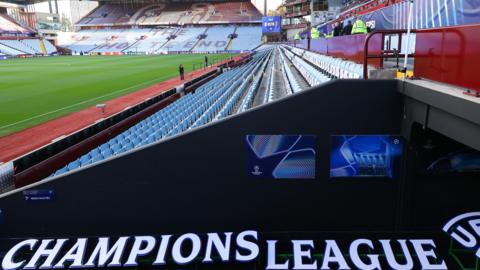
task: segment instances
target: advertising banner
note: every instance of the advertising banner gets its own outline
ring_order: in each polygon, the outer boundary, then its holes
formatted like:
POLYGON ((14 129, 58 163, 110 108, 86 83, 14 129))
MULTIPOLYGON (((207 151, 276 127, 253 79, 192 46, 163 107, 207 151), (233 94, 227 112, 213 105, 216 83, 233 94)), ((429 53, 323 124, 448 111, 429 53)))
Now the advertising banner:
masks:
POLYGON ((279 16, 273 16, 269 17, 263 17, 262 20, 262 31, 264 34, 273 33, 280 33, 281 29, 281 17, 279 16))

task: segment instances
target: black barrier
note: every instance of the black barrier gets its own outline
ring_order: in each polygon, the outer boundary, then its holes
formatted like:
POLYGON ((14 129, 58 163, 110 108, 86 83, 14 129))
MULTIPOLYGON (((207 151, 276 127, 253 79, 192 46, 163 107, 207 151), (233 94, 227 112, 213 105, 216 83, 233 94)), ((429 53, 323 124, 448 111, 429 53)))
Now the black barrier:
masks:
MULTIPOLYGON (((72 248, 81 267, 103 267, 93 254, 108 242, 111 247, 122 238, 125 242, 118 256, 105 260, 110 266, 135 267, 142 269, 182 269, 300 269, 303 264, 312 269, 371 269, 377 265, 381 269, 477 269, 480 255, 478 232, 480 202, 477 198, 478 177, 453 178, 426 175, 418 170, 425 155, 431 155, 433 160, 443 155, 434 145, 456 147, 456 143, 414 123, 410 139, 406 141, 402 169, 398 177, 365 176, 379 168, 362 168, 362 177, 332 177, 331 165, 334 147, 332 136, 342 135, 346 139, 360 135, 399 135, 405 115, 403 97, 398 91, 396 81, 337 80, 288 97, 97 164, 4 196, 0 198, 0 253, 4 256, 1 263, 19 263, 22 267, 28 264, 50 236, 54 239, 49 248, 66 238, 65 246, 60 245, 56 262, 64 256, 74 256, 66 252, 84 237, 89 239, 84 253, 72 248), (267 172, 263 168, 253 171, 249 166, 247 135, 270 135, 307 135, 314 137, 315 173, 313 178, 278 179, 251 177, 267 172), (215 254, 211 262, 207 253, 209 237, 224 242, 228 234, 232 236, 230 253, 215 254), (128 258, 141 248, 144 252, 137 262, 128 258), (241 256, 253 250, 258 247, 258 254, 247 260, 241 256), (191 245, 176 245, 180 239, 192 239, 191 245), (25 241, 20 252, 11 252, 21 241, 25 241), (170 237, 163 253, 160 242, 170 237), (242 233, 250 235, 245 243, 242 233), (193 257, 184 259, 191 252, 193 257)), ((360 159, 371 159, 373 150, 362 153, 360 159)), ((263 156, 272 145, 268 145, 255 154, 263 156)), ((107 257, 106 252, 96 252, 97 256, 107 257)), ((38 260, 32 267, 38 267, 44 261, 38 260)), ((302 166, 292 166, 292 172, 302 166)))
POLYGON ((261 231, 330 230, 394 230, 397 207, 396 199, 399 182, 390 179, 330 180, 329 173, 330 136, 336 134, 400 134, 401 109, 401 95, 396 92, 396 81, 367 81, 347 80, 329 83, 273 103, 175 137, 102 163, 91 166, 40 185, 34 189, 52 189, 55 193, 55 200, 33 205, 25 202, 21 192, 0 199, 0 204, 4 210, 4 221, 0 235, 11 236, 66 234, 140 233, 145 231, 182 232, 193 230, 197 232, 240 230, 251 227, 261 231), (245 136, 250 134, 310 134, 316 136, 317 175, 315 180, 251 180, 247 174, 246 147, 245 136))

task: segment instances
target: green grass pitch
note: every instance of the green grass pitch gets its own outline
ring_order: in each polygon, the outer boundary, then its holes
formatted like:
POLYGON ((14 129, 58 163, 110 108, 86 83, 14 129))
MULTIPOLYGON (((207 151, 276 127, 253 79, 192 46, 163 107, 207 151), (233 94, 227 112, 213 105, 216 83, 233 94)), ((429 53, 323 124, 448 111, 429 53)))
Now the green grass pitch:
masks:
MULTIPOLYGON (((202 67, 205 55, 197 54, 187 55, 133 56, 69 56, 23 59, 13 59, 0 61, 0 137, 34 126, 47 121, 141 89, 177 76, 179 64, 184 64, 186 73, 202 67)), ((209 55, 210 62, 217 61, 230 57, 230 54, 209 55)))

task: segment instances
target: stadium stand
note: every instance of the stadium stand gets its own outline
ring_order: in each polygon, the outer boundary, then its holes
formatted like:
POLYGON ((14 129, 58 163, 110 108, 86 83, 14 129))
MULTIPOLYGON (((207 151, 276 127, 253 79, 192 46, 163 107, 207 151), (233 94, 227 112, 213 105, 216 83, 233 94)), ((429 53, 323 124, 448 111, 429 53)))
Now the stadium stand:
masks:
POLYGON ((261 21, 261 15, 259 11, 249 2, 223 2, 215 5, 215 11, 213 15, 209 17, 208 22, 218 22, 227 21, 232 23, 249 22, 257 21, 257 22, 261 21))
MULTIPOLYGON (((253 107, 271 102, 284 96, 297 93, 309 87, 318 85, 327 82, 336 77, 333 70, 329 73, 313 63, 321 63, 322 56, 317 54, 311 54, 298 48, 276 45, 260 47, 247 64, 228 70, 199 88, 194 93, 190 93, 120 134, 56 171, 52 176, 59 175, 64 173, 158 141, 201 126, 237 113, 243 112, 253 107)), ((336 70, 341 70, 339 66, 336 70)))
POLYGON ((14 56, 26 54, 26 52, 23 52, 15 49, 9 46, 7 46, 3 44, 0 41, 0 52, 6 55, 14 56))
POLYGON ((235 27, 229 26, 211 26, 206 32, 206 38, 200 40, 192 50, 200 52, 206 52, 221 51, 225 50, 230 40, 229 35, 235 32, 235 27))
POLYGON ((4 53, 4 54, 12 56, 25 55, 49 55, 57 53, 56 47, 47 40, 43 39, 44 40, 33 38, 26 39, 0 39, 0 52, 4 53), (45 49, 43 52, 42 46, 42 42, 45 49))
POLYGON ((228 50, 251 50, 261 44, 262 30, 259 26, 238 26, 235 32, 236 36, 232 41, 232 43, 228 50))
POLYGON ((105 5, 101 5, 87 16, 82 19, 78 24, 87 24, 96 25, 100 24, 105 25, 110 25, 122 20, 125 16, 132 12, 128 8, 123 5, 107 4, 103 4, 105 5))
POLYGON ((224 3, 190 3, 186 2, 172 3, 144 3, 140 2, 131 4, 109 3, 102 4, 88 14, 75 25, 81 29, 73 35, 61 41, 60 46, 71 50, 72 54, 101 54, 120 53, 139 54, 191 52, 200 53, 226 51, 245 51, 252 50, 261 44, 262 31, 260 26, 262 14, 248 1, 239 1, 224 3), (110 26, 121 26, 116 29, 110 26))
POLYGON ((5 14, 0 14, 0 34, 26 34, 30 33, 30 31, 16 23, 12 18, 5 14))
MULTIPOLYGON (((302 49, 289 46, 284 46, 300 57, 319 68, 325 73, 332 77, 344 79, 359 79, 363 78, 363 65, 350 61, 345 60, 338 58, 322 55, 317 53, 302 49)), ((374 70, 375 68, 369 65, 369 70, 374 70)))
POLYGON ((100 161, 121 153, 137 148, 180 133, 188 129, 194 128, 208 123, 216 119, 223 118, 231 114, 234 106, 238 103, 246 88, 248 80, 238 80, 239 77, 248 78, 252 76, 254 70, 259 67, 257 65, 269 55, 268 51, 255 55, 252 61, 245 65, 222 74, 196 90, 195 94, 189 94, 173 103, 160 111, 137 124, 108 142, 94 149, 56 172, 55 175, 59 175, 74 169, 100 161))
POLYGON ((161 29, 136 29, 114 30, 82 30, 71 36, 69 41, 60 45, 69 49, 74 53, 84 52, 85 53, 93 52, 97 53, 114 52, 132 52, 141 53, 180 52, 193 51, 197 52, 236 51, 243 51, 252 50, 261 44, 261 39, 262 35, 261 28, 257 26, 228 26, 217 25, 208 27, 169 27, 161 29), (236 34, 234 40, 230 38, 234 32, 236 34))
POLYGON ((36 54, 35 50, 23 43, 17 40, 1 40, 0 42, 4 45, 9 47, 17 49, 17 50, 25 53, 26 54, 36 54))
MULTIPOLYGON (((155 4, 103 4, 81 21, 88 27, 73 36, 67 47, 87 53, 133 52, 150 53, 185 53, 250 50, 185 81, 173 80, 170 89, 111 116, 97 110, 99 119, 94 125, 68 134, 21 159, 0 165, 0 193, 19 189, 0 196, 0 221, 6 243, 15 241, 17 258, 10 255, 10 264, 23 264, 30 255, 34 261, 42 248, 16 249, 27 241, 64 241, 59 237, 82 235, 105 235, 94 250, 120 235, 126 235, 115 244, 140 249, 143 239, 127 236, 137 233, 154 244, 161 240, 160 248, 185 232, 203 248, 203 238, 208 237, 207 253, 215 232, 234 232, 251 228, 255 239, 279 239, 257 245, 262 248, 268 245, 268 255, 237 267, 237 261, 215 257, 213 269, 269 269, 279 250, 283 266, 297 268, 297 248, 291 249, 292 239, 311 239, 311 248, 328 238, 336 246, 341 263, 317 256, 309 261, 325 259, 321 268, 336 267, 347 269, 390 268, 397 257, 405 257, 411 269, 425 269, 424 265, 445 269, 477 269, 479 260, 469 246, 453 235, 460 227, 467 235, 473 228, 472 242, 480 203, 478 196, 480 165, 480 84, 476 71, 480 57, 480 24, 423 29, 421 22, 407 38, 401 22, 391 25, 383 32, 298 40, 290 42, 260 45, 261 28, 253 24, 245 3, 177 3, 168 5, 163 2, 155 4), (417 255, 400 246, 404 253, 363 263, 357 244, 365 240, 365 233, 372 247, 380 242, 386 250, 385 239, 393 239, 390 249, 405 240, 417 255), (136 24, 140 26, 170 24, 157 29, 100 28, 107 25, 136 24), (389 80, 379 80, 371 74, 386 71, 389 80), (420 240, 431 249, 422 249, 420 240), (398 62, 404 58, 404 70, 398 62), (423 258, 430 251, 430 260, 423 258)), ((394 0, 342 0, 345 5, 340 20, 394 5, 396 12, 406 14, 403 2, 394 0)), ((0 56, 3 46, 11 53, 42 49, 42 40, 20 40, 21 45, 0 41, 0 56)), ((208 269, 200 252, 180 268, 208 269)), ((149 268, 159 253, 144 254, 138 261, 138 268, 149 268)), ((182 255, 181 240, 164 253, 182 255)), ((68 268, 72 264, 59 262, 55 268, 68 268)), ((164 264, 180 264, 175 257, 164 264)), ((438 15, 445 10, 437 0, 438 15)), ((77 238, 77 246, 81 244, 86 238, 77 238)), ((231 235, 225 233, 226 247, 231 235)), ((38 260, 37 267, 46 260, 38 260)))
POLYGON ((174 38, 170 39, 162 48, 163 50, 168 51, 190 51, 195 45, 198 40, 198 36, 206 32, 207 28, 201 27, 189 27, 187 28, 181 28, 174 34, 174 38))
POLYGON ((182 3, 169 3, 167 6, 165 3, 128 5, 118 4, 104 4, 100 6, 78 22, 77 25, 82 26, 103 25, 101 26, 124 25, 163 25, 180 24, 226 23, 261 22, 261 13, 249 2, 208 3, 182 3))
POLYGON ((170 36, 178 30, 175 28, 166 28, 164 29, 153 29, 147 32, 143 30, 138 29, 140 34, 135 38, 136 42, 127 49, 123 52, 138 52, 153 53, 159 50, 168 41, 170 36))

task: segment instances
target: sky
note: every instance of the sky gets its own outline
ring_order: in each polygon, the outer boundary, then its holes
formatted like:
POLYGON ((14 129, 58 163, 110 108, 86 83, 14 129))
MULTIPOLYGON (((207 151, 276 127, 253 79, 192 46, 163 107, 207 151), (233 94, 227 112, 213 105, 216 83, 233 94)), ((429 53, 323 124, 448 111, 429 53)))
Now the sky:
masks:
MULTIPOLYGON (((274 10, 279 6, 282 4, 282 0, 267 0, 267 4, 268 10, 274 10)), ((263 14, 264 4, 264 0, 252 0, 252 2, 263 14)))

